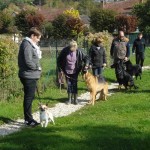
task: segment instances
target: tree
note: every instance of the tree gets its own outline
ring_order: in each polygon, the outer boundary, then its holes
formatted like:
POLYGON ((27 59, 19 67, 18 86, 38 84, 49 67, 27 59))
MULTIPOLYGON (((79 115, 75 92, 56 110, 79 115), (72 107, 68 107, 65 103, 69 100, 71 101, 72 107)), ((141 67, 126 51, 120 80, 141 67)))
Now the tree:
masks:
POLYGON ((115 22, 116 29, 121 30, 122 30, 126 33, 134 32, 136 30, 137 26, 137 21, 138 23, 137 17, 133 16, 121 15, 117 16, 116 15, 115 22))
POLYGON ((89 15, 92 10, 99 9, 101 4, 102 3, 97 3, 93 1, 95 0, 79 0, 78 3, 79 1, 78 8, 79 12, 82 14, 89 15))
POLYGON ((133 13, 137 16, 139 23, 138 21, 139 28, 140 30, 145 32, 146 33, 150 33, 150 0, 147 0, 147 2, 135 5, 134 10, 133 8, 133 13))
POLYGON ((101 31, 106 30, 110 32, 113 32, 115 24, 115 14, 116 14, 115 12, 111 10, 107 10, 101 9, 100 10, 96 9, 97 10, 92 11, 90 17, 90 24, 96 32, 103 32, 101 31))
POLYGON ((26 36, 27 34, 27 30, 28 32, 30 28, 33 27, 39 27, 37 28, 42 29, 45 19, 43 15, 38 12, 34 10, 24 10, 22 11, 16 16, 15 21, 16 25, 18 28, 18 30, 22 32, 22 35, 26 36))
POLYGON ((80 16, 78 11, 73 9, 65 11, 64 12, 64 13, 60 15, 52 22, 54 29, 54 36, 58 38, 78 38, 80 34, 82 34, 84 30, 85 27, 83 22, 82 21, 79 16, 80 16))
POLYGON ((1 19, 0 24, 0 31, 1 35, 3 33, 13 33, 14 31, 15 30, 16 30, 14 25, 15 23, 15 21, 13 17, 12 18, 12 14, 6 11, 1 11, 0 14, 0 21, 1 19))
POLYGON ((11 3, 16 5, 20 4, 18 5, 22 4, 26 4, 26 3, 30 4, 33 0, 0 0, 0 10, 2 10, 8 7, 11 3))

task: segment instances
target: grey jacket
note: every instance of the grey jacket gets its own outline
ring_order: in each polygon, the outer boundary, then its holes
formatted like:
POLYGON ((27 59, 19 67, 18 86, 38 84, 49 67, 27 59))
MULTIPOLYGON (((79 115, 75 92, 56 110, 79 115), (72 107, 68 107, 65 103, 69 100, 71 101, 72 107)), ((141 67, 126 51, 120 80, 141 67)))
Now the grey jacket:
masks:
POLYGON ((21 44, 20 47, 18 57, 19 74, 20 79, 21 78, 32 79, 39 79, 41 74, 40 67, 39 59, 35 48, 33 46, 28 40, 24 39, 21 44))

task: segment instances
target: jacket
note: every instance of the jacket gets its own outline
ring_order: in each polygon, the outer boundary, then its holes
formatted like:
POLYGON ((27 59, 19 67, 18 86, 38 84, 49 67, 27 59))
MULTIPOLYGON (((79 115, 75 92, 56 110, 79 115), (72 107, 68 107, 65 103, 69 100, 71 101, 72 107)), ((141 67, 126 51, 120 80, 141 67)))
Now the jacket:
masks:
MULTIPOLYGON (((85 64, 86 65, 88 66, 89 64, 89 60, 88 56, 87 56, 79 49, 77 49, 76 54, 76 58, 77 58, 76 62, 75 66, 76 64, 76 69, 77 73, 79 73, 85 64)), ((66 65, 66 58, 69 53, 70 49, 69 46, 67 47, 65 47, 60 53, 57 59, 57 64, 58 70, 60 73, 61 69, 64 73, 66 73, 65 69, 66 65)))
POLYGON ((129 39, 125 37, 121 40, 118 38, 114 39, 111 46, 110 54, 113 58, 114 56, 114 59, 124 59, 125 57, 129 57, 130 55, 130 45, 128 41, 129 41, 129 39))
POLYGON ((145 41, 142 37, 142 39, 137 38, 134 42, 133 44, 132 51, 133 53, 136 52, 136 54, 143 52, 145 52, 145 48, 146 44, 145 46, 145 41))
POLYGON ((100 46, 100 49, 96 49, 98 48, 94 45, 92 45, 90 49, 89 54, 92 65, 93 68, 98 67, 102 67, 105 62, 106 64, 106 53, 104 47, 100 46))
POLYGON ((38 55, 35 48, 33 46, 30 42, 25 39, 24 39, 21 44, 20 47, 18 57, 19 74, 20 79, 21 78, 30 79, 39 79, 41 74, 41 72, 39 60, 38 55))

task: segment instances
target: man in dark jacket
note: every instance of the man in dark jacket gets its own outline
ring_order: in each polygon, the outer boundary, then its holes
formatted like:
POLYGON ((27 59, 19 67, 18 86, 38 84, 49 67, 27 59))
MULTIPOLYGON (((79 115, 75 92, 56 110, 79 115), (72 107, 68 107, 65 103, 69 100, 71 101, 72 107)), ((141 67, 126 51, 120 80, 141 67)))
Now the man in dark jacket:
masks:
POLYGON ((135 54, 136 58, 136 64, 140 64, 142 68, 143 66, 144 61, 145 55, 144 57, 145 49, 145 39, 143 39, 143 35, 144 34, 140 33, 138 34, 138 38, 134 41, 132 51, 133 55, 135 52, 136 56, 135 54))
POLYGON ((93 44, 90 49, 89 54, 90 59, 92 64, 93 75, 96 76, 100 76, 102 73, 103 67, 107 66, 106 65, 106 53, 104 47, 102 45, 102 39, 99 37, 97 37, 93 42, 93 44))
POLYGON ((35 28, 31 28, 28 34, 28 38, 27 36, 22 42, 20 46, 20 48, 18 56, 19 75, 19 77, 24 88, 24 101, 23 105, 24 109, 24 116, 25 124, 29 126, 35 126, 39 124, 38 122, 33 119, 32 112, 32 103, 34 98, 36 87, 37 81, 40 77, 41 73, 41 69, 39 61, 41 57, 41 52, 37 44, 40 40, 41 36, 41 32, 35 28))
POLYGON ((129 56, 130 56, 130 50, 129 39, 124 36, 124 32, 123 31, 119 31, 119 33, 118 37, 113 40, 111 47, 110 53, 111 57, 115 58, 114 59, 114 63, 113 65, 115 68, 115 72, 117 80, 120 86, 121 85, 122 85, 124 81, 125 77, 124 75, 125 75, 124 61, 127 61, 129 56))
POLYGON ((61 72, 61 71, 65 74, 67 82, 68 88, 67 90, 68 94, 68 99, 67 104, 71 104, 72 96, 73 94, 74 98, 74 104, 78 104, 77 97, 77 85, 78 75, 81 70, 84 67, 82 66, 87 66, 87 68, 89 64, 89 60, 88 58, 77 46, 77 45, 76 41, 71 41, 69 45, 70 46, 65 47, 61 52, 57 60, 57 64, 59 72, 61 72))
POLYGON ((119 33, 118 37, 113 40, 111 47, 110 53, 111 57, 115 58, 114 59, 114 63, 118 61, 119 60, 124 60, 126 61, 130 55, 130 48, 129 39, 125 37, 124 33, 123 31, 119 31, 119 33))

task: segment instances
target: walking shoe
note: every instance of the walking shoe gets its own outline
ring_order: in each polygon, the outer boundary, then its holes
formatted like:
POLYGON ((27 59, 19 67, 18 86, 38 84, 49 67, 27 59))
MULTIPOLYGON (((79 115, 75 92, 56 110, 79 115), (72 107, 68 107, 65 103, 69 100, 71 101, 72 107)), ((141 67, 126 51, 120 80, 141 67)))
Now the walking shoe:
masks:
POLYGON ((25 123, 27 126, 34 127, 39 125, 41 123, 36 122, 38 121, 32 120, 30 121, 25 121, 25 123))

